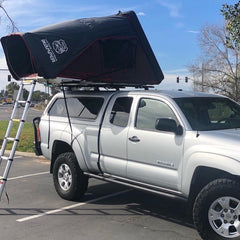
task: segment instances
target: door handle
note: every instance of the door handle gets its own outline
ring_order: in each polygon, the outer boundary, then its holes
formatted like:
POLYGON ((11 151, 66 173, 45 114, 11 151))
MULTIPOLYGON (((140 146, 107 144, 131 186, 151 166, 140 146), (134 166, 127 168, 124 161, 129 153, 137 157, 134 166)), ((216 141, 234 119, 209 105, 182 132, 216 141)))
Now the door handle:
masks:
POLYGON ((140 140, 137 136, 133 136, 129 138, 130 141, 135 142, 140 142, 140 140))

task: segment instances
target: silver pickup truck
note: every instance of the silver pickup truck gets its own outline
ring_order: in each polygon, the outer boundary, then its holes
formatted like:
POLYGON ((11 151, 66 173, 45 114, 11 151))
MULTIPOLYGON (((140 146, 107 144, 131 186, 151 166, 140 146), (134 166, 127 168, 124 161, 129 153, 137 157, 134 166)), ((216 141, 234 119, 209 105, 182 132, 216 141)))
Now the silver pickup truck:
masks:
POLYGON ((57 193, 64 199, 73 200, 79 199, 87 190, 88 178, 92 177, 133 187, 144 190, 169 196, 176 196, 189 201, 189 205, 193 207, 193 217, 195 225, 202 238, 210 240, 219 239, 240 239, 240 105, 225 97, 217 95, 179 91, 163 91, 153 90, 137 91, 69 91, 59 93, 53 97, 41 117, 34 120, 35 130, 35 150, 37 155, 43 155, 52 161, 50 171, 53 175, 54 182, 57 193))

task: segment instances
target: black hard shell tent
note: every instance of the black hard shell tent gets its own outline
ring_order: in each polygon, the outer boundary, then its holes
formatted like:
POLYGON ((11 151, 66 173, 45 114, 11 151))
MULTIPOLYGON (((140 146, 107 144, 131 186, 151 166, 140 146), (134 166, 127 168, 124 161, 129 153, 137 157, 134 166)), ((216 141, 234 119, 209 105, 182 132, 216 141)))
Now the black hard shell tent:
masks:
POLYGON ((58 77, 85 80, 85 82, 115 84, 122 84, 136 86, 150 84, 158 84, 162 81, 164 77, 152 50, 135 13, 131 11, 106 17, 88 18, 76 20, 68 21, 45 27, 30 32, 13 34, 1 38, 1 42, 3 47, 9 69, 13 77, 17 80, 30 75, 35 74, 46 79, 53 79, 58 77))

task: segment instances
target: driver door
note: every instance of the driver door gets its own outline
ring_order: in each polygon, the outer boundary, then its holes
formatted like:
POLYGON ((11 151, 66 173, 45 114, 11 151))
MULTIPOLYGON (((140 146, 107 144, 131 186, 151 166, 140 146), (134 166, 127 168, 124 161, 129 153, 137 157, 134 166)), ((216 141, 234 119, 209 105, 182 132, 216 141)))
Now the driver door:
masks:
POLYGON ((127 176, 132 179, 141 182, 157 186, 170 188, 176 190, 180 188, 181 164, 183 149, 183 144, 184 134, 179 136, 172 132, 163 131, 159 131, 155 129, 156 120, 160 118, 172 118, 179 124, 177 117, 172 108, 165 102, 157 99, 149 98, 140 98, 138 105, 135 120, 135 124, 129 128, 128 137, 128 153, 127 176))

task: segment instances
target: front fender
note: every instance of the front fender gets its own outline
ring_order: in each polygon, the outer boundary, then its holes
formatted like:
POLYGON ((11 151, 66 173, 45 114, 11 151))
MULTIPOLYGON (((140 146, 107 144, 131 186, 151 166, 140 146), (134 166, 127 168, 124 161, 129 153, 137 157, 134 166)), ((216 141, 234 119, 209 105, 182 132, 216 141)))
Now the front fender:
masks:
POLYGON ((214 169, 221 170, 227 172, 232 175, 240 175, 240 162, 233 158, 226 156, 218 154, 202 152, 198 152, 193 154, 189 157, 189 158, 185 160, 182 177, 182 193, 186 196, 188 196, 190 191, 191 182, 195 171, 198 167, 208 167, 214 169))

